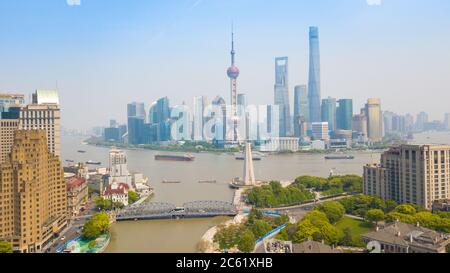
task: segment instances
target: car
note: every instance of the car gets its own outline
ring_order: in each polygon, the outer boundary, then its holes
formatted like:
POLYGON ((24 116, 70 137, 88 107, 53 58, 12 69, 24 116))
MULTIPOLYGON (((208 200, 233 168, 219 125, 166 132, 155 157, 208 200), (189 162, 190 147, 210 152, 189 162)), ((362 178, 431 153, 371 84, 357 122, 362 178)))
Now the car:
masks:
POLYGON ((62 238, 61 236, 61 241, 63 241, 67 238, 64 236, 62 238))

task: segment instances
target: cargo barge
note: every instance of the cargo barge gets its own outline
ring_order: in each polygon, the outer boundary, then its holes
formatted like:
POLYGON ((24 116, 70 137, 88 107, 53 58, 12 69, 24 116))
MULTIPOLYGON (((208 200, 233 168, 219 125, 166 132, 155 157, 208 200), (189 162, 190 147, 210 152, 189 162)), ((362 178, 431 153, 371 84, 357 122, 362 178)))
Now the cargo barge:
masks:
POLYGON ((328 160, 352 160, 356 158, 353 156, 326 156, 325 159, 328 160))
POLYGON ((190 162, 195 160, 195 157, 191 155, 178 156, 176 155, 156 155, 155 158, 155 160, 160 161, 179 161, 190 162))

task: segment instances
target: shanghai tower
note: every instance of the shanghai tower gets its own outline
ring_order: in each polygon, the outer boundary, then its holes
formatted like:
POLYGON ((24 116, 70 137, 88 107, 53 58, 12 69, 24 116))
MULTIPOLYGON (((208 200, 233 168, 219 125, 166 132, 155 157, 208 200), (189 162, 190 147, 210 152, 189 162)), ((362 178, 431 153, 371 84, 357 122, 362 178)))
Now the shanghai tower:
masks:
POLYGON ((310 118, 309 122, 321 122, 321 99, 320 76, 320 62, 319 39, 319 32, 318 27, 310 27, 309 32, 309 46, 310 50, 309 63, 309 94, 308 92, 309 104, 310 118))

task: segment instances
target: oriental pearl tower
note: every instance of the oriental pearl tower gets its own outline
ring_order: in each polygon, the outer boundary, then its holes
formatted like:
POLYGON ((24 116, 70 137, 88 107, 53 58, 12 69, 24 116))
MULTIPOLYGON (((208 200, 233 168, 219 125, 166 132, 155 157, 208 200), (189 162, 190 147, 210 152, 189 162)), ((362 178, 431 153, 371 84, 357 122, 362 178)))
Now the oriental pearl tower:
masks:
POLYGON ((231 66, 227 69, 227 74, 230 79, 231 99, 231 106, 233 125, 233 140, 234 142, 238 141, 237 125, 238 121, 237 108, 237 79, 239 76, 240 72, 238 68, 235 64, 235 55, 236 53, 234 49, 234 32, 232 27, 232 38, 231 61, 231 66))

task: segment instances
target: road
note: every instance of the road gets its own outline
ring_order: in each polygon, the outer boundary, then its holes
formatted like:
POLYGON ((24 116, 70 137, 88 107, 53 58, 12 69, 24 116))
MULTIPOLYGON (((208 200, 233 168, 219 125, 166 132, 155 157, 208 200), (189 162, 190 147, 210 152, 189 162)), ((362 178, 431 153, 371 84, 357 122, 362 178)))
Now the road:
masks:
POLYGON ((93 202, 94 196, 86 203, 86 210, 82 212, 76 217, 72 218, 69 223, 69 227, 61 233, 59 237, 54 239, 43 251, 49 253, 56 253, 57 249, 58 249, 68 242, 80 236, 81 234, 81 230, 84 225, 90 218, 94 213, 98 212, 97 208, 93 202), (64 240, 61 239, 64 238, 64 240))

